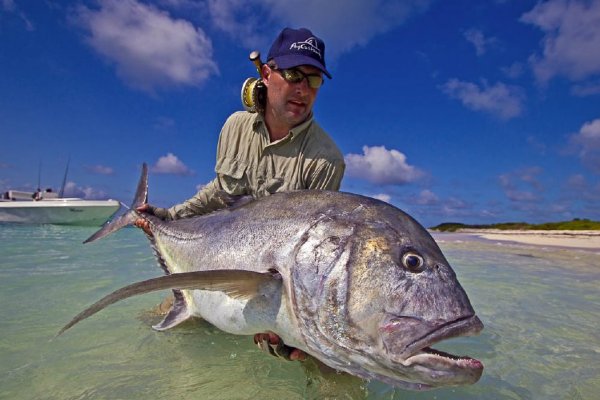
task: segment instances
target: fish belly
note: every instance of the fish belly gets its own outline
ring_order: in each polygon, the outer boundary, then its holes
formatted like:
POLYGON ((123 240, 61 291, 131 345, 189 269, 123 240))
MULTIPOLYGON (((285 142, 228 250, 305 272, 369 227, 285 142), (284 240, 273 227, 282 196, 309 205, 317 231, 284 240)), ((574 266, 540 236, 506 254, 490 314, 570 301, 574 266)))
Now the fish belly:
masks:
POLYGON ((304 341, 301 337, 294 321, 290 316, 285 299, 270 293, 274 292, 281 293, 279 287, 264 288, 259 295, 248 300, 241 300, 230 297, 222 292, 202 290, 184 290, 183 293, 192 315, 202 318, 221 330, 235 335, 250 335, 270 331, 275 333, 281 337, 285 343, 291 346, 301 348, 305 347, 304 341))

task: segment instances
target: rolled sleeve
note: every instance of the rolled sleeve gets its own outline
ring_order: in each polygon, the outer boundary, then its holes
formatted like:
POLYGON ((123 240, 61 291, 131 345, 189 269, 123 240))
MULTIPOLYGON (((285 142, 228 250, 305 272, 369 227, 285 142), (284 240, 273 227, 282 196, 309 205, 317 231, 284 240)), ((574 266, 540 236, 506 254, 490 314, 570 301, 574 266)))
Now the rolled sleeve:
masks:
POLYGON ((217 193, 222 190, 218 178, 216 178, 205 186, 192 197, 180 204, 171 207, 167 210, 168 214, 168 219, 174 220, 208 213, 226 207, 228 204, 223 201, 222 196, 217 196, 217 193))

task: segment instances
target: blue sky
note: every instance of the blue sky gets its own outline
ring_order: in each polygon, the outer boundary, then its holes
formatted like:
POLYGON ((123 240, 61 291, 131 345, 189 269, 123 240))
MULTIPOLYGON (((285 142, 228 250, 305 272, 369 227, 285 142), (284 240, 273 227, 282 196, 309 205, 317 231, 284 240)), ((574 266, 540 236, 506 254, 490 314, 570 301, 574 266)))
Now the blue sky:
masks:
POLYGON ((540 2, 523 0, 455 1, 414 0, 399 1, 163 0, 34 1, 0 0, 0 189, 36 189, 40 163, 42 186, 58 188, 70 157, 67 194, 90 198, 113 198, 130 203, 142 161, 151 165, 150 202, 164 207, 183 201, 214 177, 215 150, 220 128, 228 115, 241 108, 239 93, 243 80, 257 74, 247 55, 257 49, 265 56, 272 40, 284 26, 307 27, 325 40, 328 68, 334 77, 321 88, 314 110, 316 119, 337 142, 348 163, 342 190, 379 197, 405 210, 427 226, 449 221, 479 223, 514 221, 540 222, 581 218, 600 219, 600 0, 552 0, 540 2))

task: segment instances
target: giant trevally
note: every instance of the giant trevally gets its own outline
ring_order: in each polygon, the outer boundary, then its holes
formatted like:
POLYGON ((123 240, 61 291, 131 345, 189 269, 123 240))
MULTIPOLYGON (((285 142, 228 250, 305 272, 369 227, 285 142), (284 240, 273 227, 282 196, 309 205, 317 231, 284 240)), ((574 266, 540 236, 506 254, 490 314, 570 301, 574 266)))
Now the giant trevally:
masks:
POLYGON ((478 334, 483 327, 453 270, 430 234, 414 219, 396 207, 379 200, 350 193, 308 190, 278 193, 255 200, 234 200, 230 207, 206 215, 171 221, 164 221, 152 215, 136 212, 135 207, 147 202, 147 168, 145 163, 133 205, 127 213, 103 227, 85 242, 93 241, 132 223, 138 218, 144 218, 149 222, 152 235, 148 235, 159 263, 168 275, 131 285, 114 292, 76 316, 60 333, 112 303, 132 295, 165 289, 174 289, 175 301, 169 313, 156 329, 168 329, 191 317, 199 316, 227 333, 242 335, 271 332, 279 336, 285 344, 304 351, 330 367, 367 379, 374 379, 396 386, 416 390, 475 383, 482 374, 483 364, 474 358, 452 355, 430 348, 435 342, 454 337, 478 334))

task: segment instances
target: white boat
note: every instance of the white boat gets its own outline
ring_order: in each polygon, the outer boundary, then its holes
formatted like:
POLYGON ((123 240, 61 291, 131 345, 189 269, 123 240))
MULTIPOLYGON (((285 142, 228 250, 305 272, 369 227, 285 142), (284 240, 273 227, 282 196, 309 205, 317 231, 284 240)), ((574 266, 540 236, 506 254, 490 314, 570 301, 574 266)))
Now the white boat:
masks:
POLYGON ((121 204, 116 200, 86 200, 78 198, 59 198, 57 194, 53 192, 34 193, 9 190, 0 201, 0 222, 36 224, 100 226, 119 210, 121 204), (34 200, 37 196, 41 200, 34 200))

